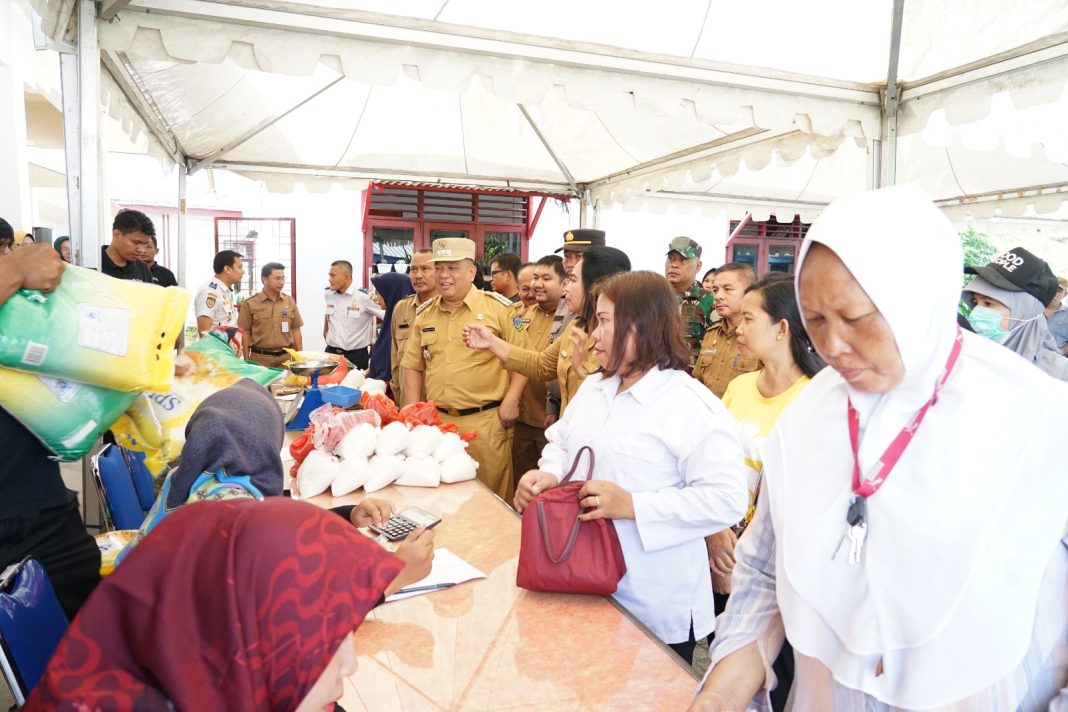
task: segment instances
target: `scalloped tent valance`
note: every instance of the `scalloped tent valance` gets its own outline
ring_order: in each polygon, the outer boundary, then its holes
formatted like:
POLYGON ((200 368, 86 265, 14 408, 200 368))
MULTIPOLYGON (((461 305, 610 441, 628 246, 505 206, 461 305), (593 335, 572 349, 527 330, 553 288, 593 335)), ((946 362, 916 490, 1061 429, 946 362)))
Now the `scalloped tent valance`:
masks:
MULTIPOLYGON (((130 0, 114 19, 98 21, 98 40, 106 64, 101 100, 132 136, 151 134, 156 155, 267 177, 270 189, 375 178, 427 180, 561 192, 589 191, 604 204, 631 206, 665 199, 696 200, 761 214, 790 210, 810 215, 835 197, 867 186, 877 146, 888 130, 883 98, 891 52, 892 0, 875 3, 699 0, 678 0, 651 13, 607 0, 574 3, 550 0, 523 9, 490 0, 392 3, 377 0, 276 0, 130 0)), ((938 0, 905 0, 898 57, 897 182, 916 181, 945 206, 973 213, 1059 210, 1068 175, 1068 6, 1061 0, 942 2, 938 0)), ((46 34, 66 36, 74 0, 32 0, 46 34)))

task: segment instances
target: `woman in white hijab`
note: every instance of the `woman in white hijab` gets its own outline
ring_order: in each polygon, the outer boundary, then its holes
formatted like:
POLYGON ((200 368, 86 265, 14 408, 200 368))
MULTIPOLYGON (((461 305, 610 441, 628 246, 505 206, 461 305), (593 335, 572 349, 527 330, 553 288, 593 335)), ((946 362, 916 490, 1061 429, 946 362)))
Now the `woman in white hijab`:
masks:
POLYGON ((831 204, 808 233, 799 258, 798 297, 811 341, 828 365, 784 411, 765 445, 765 488, 750 532, 740 540, 728 608, 718 621, 710 668, 692 710, 768 709, 767 692, 776 682, 770 667, 786 634, 795 649, 794 710, 1037 710, 1068 701, 1068 550, 1064 541, 1068 512, 1068 480, 1057 472, 1063 459, 1060 443, 1034 424, 1068 420, 1068 385, 1051 379, 994 342, 956 328, 962 251, 950 223, 918 189, 905 186, 851 196, 831 204))

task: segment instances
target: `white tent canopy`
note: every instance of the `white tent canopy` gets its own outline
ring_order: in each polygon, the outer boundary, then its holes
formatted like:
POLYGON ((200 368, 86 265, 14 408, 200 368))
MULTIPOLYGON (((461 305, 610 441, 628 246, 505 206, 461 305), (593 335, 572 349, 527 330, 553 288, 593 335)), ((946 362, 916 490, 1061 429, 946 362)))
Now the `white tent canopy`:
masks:
MULTIPOLYGON (((106 75, 100 87, 111 111, 133 132, 148 131, 162 154, 195 170, 207 165, 296 179, 392 178, 573 193, 624 205, 664 198, 705 201, 739 214, 813 217, 827 202, 844 193, 890 181, 918 183, 949 212, 983 215, 1057 211, 1068 193, 1068 5, 1062 0, 899 0, 895 2, 670 0, 655 5, 590 0, 582 3, 548 0, 528 6, 490 0, 236 0, 111 0, 101 3, 96 30, 106 75)), ((33 0, 44 30, 57 39, 70 36, 76 0, 33 0)))

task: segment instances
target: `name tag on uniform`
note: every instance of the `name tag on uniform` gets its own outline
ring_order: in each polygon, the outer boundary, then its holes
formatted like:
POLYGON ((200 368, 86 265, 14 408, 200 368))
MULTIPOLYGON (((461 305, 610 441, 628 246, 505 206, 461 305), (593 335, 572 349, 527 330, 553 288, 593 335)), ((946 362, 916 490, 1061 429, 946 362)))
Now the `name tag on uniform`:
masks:
POLYGON ((398 329, 407 329, 409 328, 409 324, 407 323, 399 323, 398 325, 398 329))
POLYGON ((290 326, 288 321, 283 321, 281 324, 281 332, 284 333, 288 333, 290 329, 290 326))

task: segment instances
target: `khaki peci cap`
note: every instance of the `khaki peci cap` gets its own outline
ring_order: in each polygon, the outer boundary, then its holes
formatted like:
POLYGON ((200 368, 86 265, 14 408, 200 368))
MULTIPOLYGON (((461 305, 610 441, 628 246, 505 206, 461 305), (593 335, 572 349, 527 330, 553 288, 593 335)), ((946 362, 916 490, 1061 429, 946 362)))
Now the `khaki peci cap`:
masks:
POLYGON ((433 243, 431 262, 449 262, 467 259, 474 261, 476 249, 475 242, 467 238, 459 237, 436 238, 433 243))

